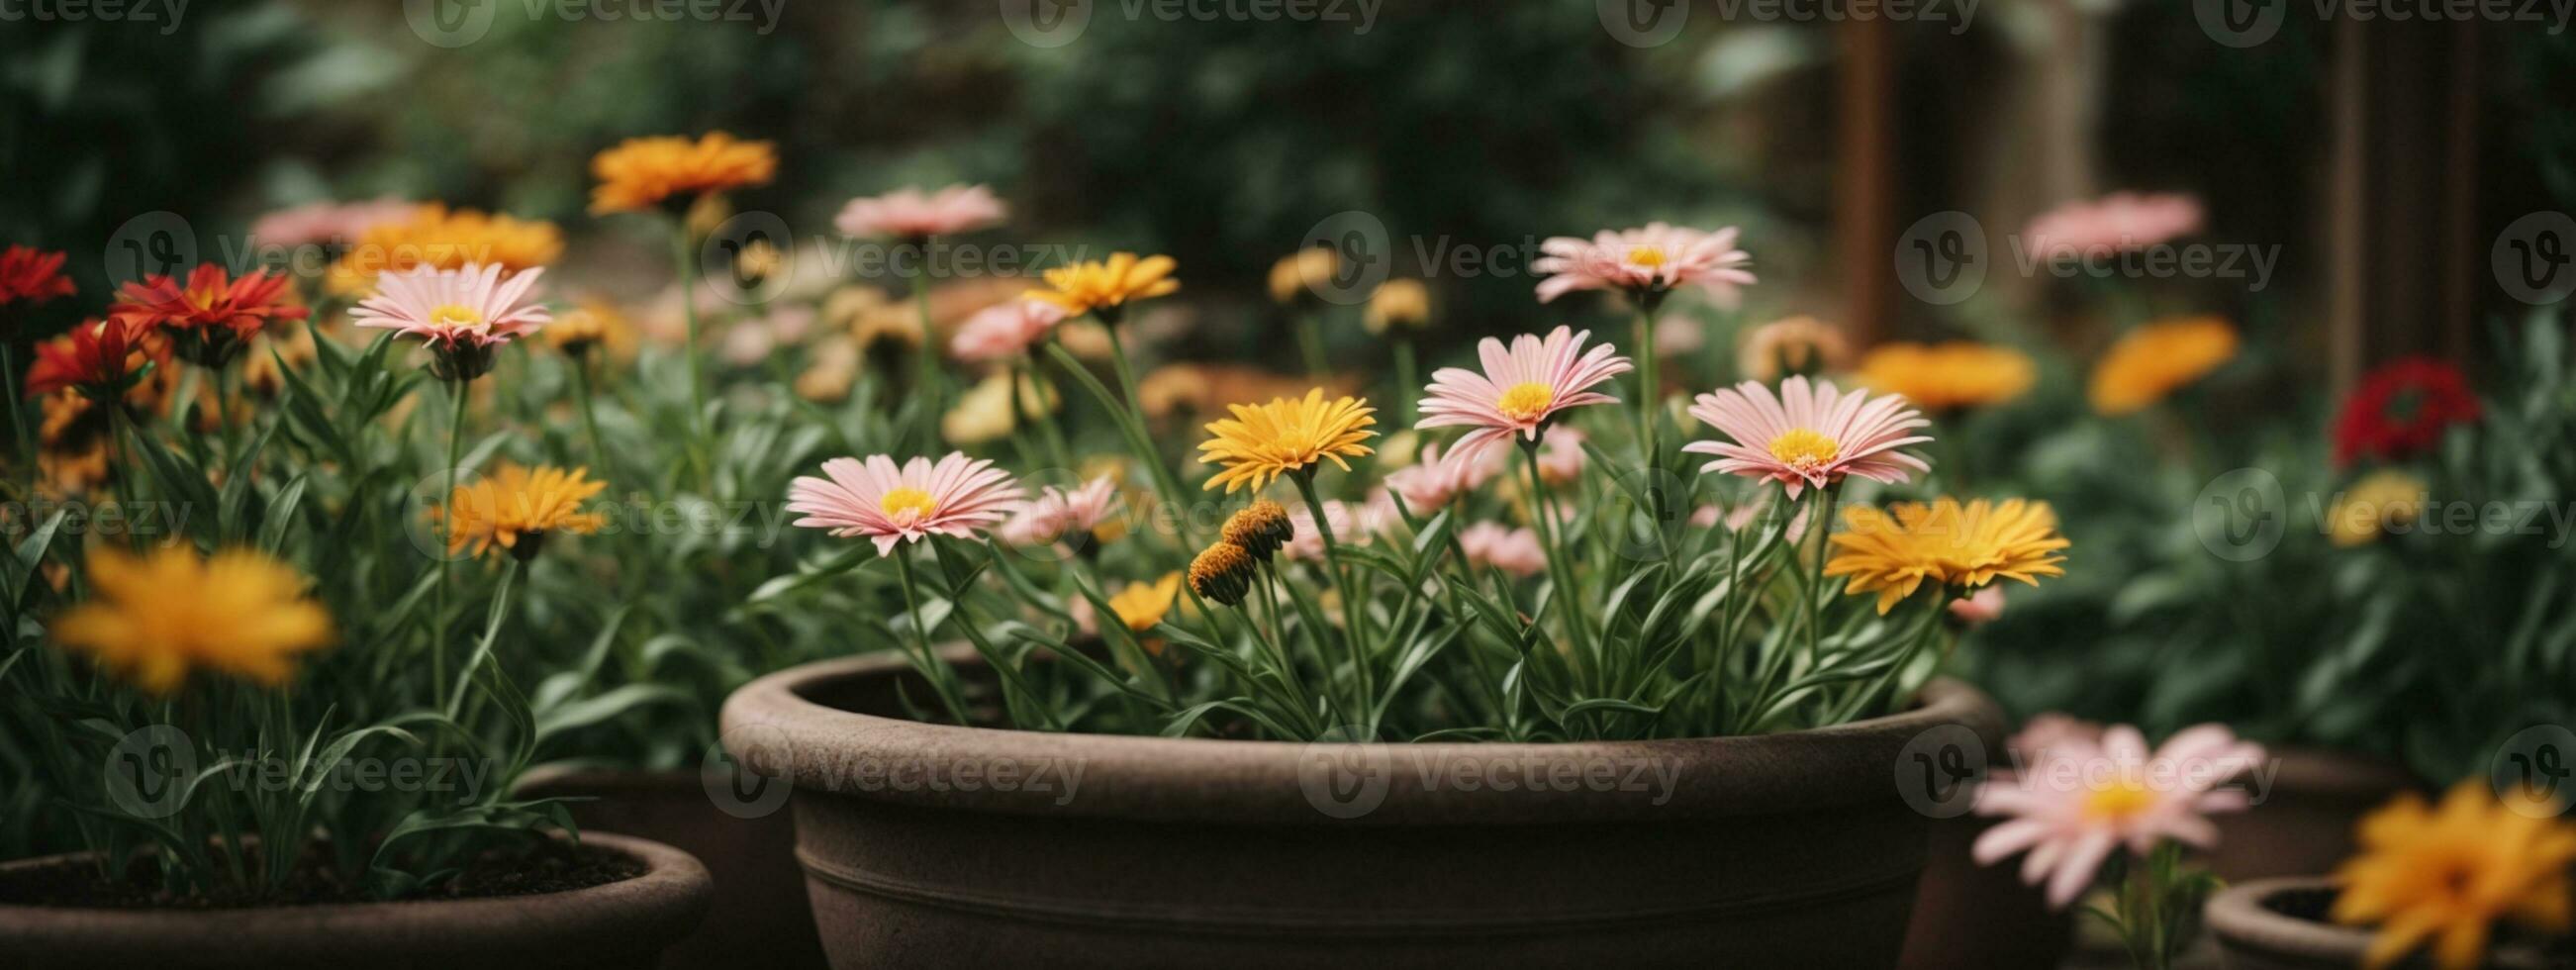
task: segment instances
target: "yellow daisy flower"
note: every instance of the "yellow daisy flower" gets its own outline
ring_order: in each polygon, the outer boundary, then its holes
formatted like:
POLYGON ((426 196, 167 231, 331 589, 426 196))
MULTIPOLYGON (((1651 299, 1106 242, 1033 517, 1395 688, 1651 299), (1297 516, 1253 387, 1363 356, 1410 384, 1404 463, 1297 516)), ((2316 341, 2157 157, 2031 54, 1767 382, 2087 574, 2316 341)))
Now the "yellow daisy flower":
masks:
POLYGON ((1877 610, 1882 616, 1928 581, 1973 590, 2001 577, 2036 585, 2036 576, 2063 576, 2061 552, 2071 544, 2058 534, 2053 510, 2045 503, 2012 498, 1999 504, 1981 498, 1962 505, 1955 499, 1944 496, 1932 503, 1899 502, 1884 511, 1864 505, 1843 510, 1847 531, 1830 537, 1836 550, 1823 573, 1829 577, 1849 577, 1846 594, 1878 593, 1877 610))
POLYGON ((2416 477, 2397 470, 2382 470, 2365 476, 2337 496, 2329 512, 2326 527, 2330 542, 2335 546, 2349 548, 2367 544, 2379 538, 2389 524, 2415 519, 2420 511, 2429 486, 2416 477))
POLYGON ((548 346, 568 356, 581 357, 595 350, 605 351, 609 357, 622 360, 633 357, 637 341, 633 325, 614 304, 594 298, 585 298, 574 309, 558 316, 538 333, 548 346))
POLYGON ((331 645, 335 637, 328 611, 305 597, 306 579, 291 568, 257 551, 231 549, 206 558, 187 546, 167 546, 140 558, 103 545, 89 553, 86 567, 94 596, 57 618, 51 630, 60 644, 90 653, 117 675, 154 694, 166 694, 180 685, 193 668, 205 667, 275 688, 293 676, 293 655, 331 645))
POLYGON ((535 556, 545 534, 558 531, 589 535, 605 524, 605 515, 578 512, 579 504, 605 489, 605 482, 586 480, 586 467, 568 471, 548 465, 532 469, 506 462, 487 477, 455 487, 445 508, 429 510, 432 517, 448 524, 447 543, 451 556, 471 545, 473 554, 480 557, 497 545, 524 560, 535 556))
POLYGON ((2118 339, 2095 365, 2088 396, 2095 411, 2108 417, 2133 413, 2161 401, 2176 390, 2202 378, 2234 358, 2240 344, 2233 326, 2218 317, 2192 317, 2154 322, 2141 326, 2118 339))
POLYGON ((374 288, 378 275, 426 266, 439 269, 461 269, 469 263, 500 266, 506 276, 553 263, 564 250, 562 231, 551 222, 521 219, 432 203, 421 205, 410 219, 380 223, 367 229, 328 270, 326 285, 331 293, 353 297, 374 288))
POLYGON ((1381 284, 1372 294, 1363 316, 1364 325, 1370 334, 1381 335, 1398 325, 1418 329, 1428 325, 1431 312, 1428 290, 1419 279, 1394 279, 1381 284))
POLYGON ((2435 962, 2447 970, 2466 970, 2481 964, 2493 924, 2506 919, 2545 933, 2564 934, 2572 928, 2569 865, 2576 862, 2576 826, 2542 813, 2517 813, 2495 797, 2483 776, 2453 786, 2437 808, 2428 809, 2421 797, 2409 792, 2363 819, 2358 829, 2360 851, 2333 874, 2341 889, 2330 914, 2337 923, 2379 927, 2364 960, 2369 968, 2388 967, 2429 942, 2435 962))
POLYGON ((1086 261, 1044 270, 1043 277, 1049 289, 1027 291, 1026 297, 1052 303, 1075 315, 1093 312, 1112 314, 1129 302, 1167 295, 1179 289, 1179 281, 1170 277, 1177 265, 1171 257, 1163 255, 1141 258, 1130 252, 1116 252, 1106 262, 1086 261))
POLYGON ((1373 410, 1358 398, 1346 397, 1326 401, 1322 388, 1315 388, 1302 399, 1275 398, 1265 405, 1229 405, 1233 417, 1205 425, 1212 438, 1200 444, 1202 463, 1222 465, 1224 469, 1204 484, 1208 490, 1222 486, 1229 494, 1246 484, 1259 490, 1283 474, 1303 471, 1327 459, 1347 471, 1346 458, 1371 454, 1364 442, 1377 434, 1366 429, 1374 425, 1373 410))
MULTIPOLYGON (((1107 600, 1112 611, 1129 631, 1140 634, 1150 630, 1165 619, 1176 602, 1183 574, 1175 570, 1154 581, 1129 584, 1107 600)), ((1162 644, 1157 640, 1143 642, 1150 652, 1159 653, 1162 644)))
POLYGON ((1283 305, 1293 304, 1329 285, 1339 266, 1337 253, 1330 248, 1308 247, 1275 262, 1268 275, 1268 290, 1274 301, 1283 305))
POLYGON ((590 209, 595 215, 648 209, 679 195, 703 196, 749 185, 765 184, 774 177, 777 160, 771 143, 739 140, 724 132, 713 132, 694 140, 679 135, 629 139, 594 156, 591 171, 598 180, 590 209))
POLYGON ((1894 342, 1874 349, 1862 359, 1857 375, 1859 382, 1878 391, 1900 395, 1922 409, 1944 411, 2003 403, 2021 396, 2036 383, 2036 366, 2027 355, 2009 348, 1959 341, 1933 345, 1894 342))

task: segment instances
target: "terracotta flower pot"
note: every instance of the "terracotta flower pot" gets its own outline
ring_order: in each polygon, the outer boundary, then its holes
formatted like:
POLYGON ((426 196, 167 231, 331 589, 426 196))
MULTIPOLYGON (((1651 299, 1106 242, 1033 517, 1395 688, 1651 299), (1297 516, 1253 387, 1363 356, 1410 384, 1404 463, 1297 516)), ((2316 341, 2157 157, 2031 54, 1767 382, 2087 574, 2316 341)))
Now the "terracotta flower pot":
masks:
MULTIPOLYGON (((665 947, 688 933, 705 913, 712 887, 705 867, 680 850, 644 840, 592 832, 583 843, 625 853, 647 864, 647 872, 629 879, 567 892, 492 898, 206 910, 129 910, 58 908, 0 904, 0 965, 27 970, 90 970, 224 968, 401 970, 435 968, 489 970, 590 968, 624 970, 651 965, 665 947)), ((0 863, 0 872, 55 865, 78 857, 57 856, 0 863)))
MULTIPOLYGON (((2258 880, 2236 885, 2213 897, 2205 908, 2206 925, 2219 944, 2227 970, 2337 970, 2360 967, 2372 936, 2369 931, 2320 921, 2313 913, 2322 912, 2333 896, 2332 884, 2324 877, 2290 877, 2258 880)), ((2539 970, 2553 965, 2550 958, 2531 948, 2509 945, 2491 950, 2485 966, 2494 970, 2539 970)))
POLYGON ((1957 682, 1935 683, 1913 711, 1837 728, 1758 737, 1584 744, 1313 744, 1040 733, 925 724, 869 714, 894 710, 895 685, 928 696, 896 656, 876 655, 800 666, 751 683, 726 704, 725 745, 745 761, 792 779, 798 847, 825 947, 835 966, 1147 965, 1308 966, 1339 959, 1374 967, 1631 965, 1888 966, 1896 960, 1923 855, 1928 818, 1909 807, 1897 784, 1907 744, 1939 729, 1994 735, 2000 715, 1986 697, 1957 682))
POLYGON ((2420 781, 2403 767, 2385 760, 2333 750, 2293 748, 2275 751, 2279 767, 2261 801, 2242 812, 2214 816, 2221 838, 2206 860, 2211 872, 2232 883, 2265 878, 2308 875, 2330 871, 2353 853, 2355 826, 2361 817, 2403 791, 2424 789, 2420 781))
MULTIPOLYGON (((1925 866, 1899 967, 1905 970, 2045 970, 2062 964, 2076 937, 2073 913, 2049 909, 2043 889, 2021 882, 2017 857, 1992 866, 1978 866, 1971 853, 1975 839, 2004 819, 1966 814, 1933 820, 1925 866)), ((2001 751, 1998 741, 1988 750, 2001 751)))
POLYGON ((596 829, 625 833, 669 845, 702 860, 717 888, 705 921, 666 951, 660 966, 674 970, 752 965, 779 970, 809 970, 826 966, 794 850, 793 822, 782 806, 760 798, 756 783, 747 791, 732 788, 724 773, 707 782, 699 771, 542 771, 531 774, 518 788, 524 797, 576 796, 590 798, 569 807, 584 832, 596 829))

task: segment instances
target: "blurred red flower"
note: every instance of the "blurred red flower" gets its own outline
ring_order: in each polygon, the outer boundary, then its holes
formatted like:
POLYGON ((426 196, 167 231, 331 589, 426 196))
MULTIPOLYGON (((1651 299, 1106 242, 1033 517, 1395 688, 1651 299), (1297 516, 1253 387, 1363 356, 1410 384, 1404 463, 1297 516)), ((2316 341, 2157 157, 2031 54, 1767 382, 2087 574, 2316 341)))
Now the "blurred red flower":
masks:
POLYGON ((2435 446, 2448 426, 2476 421, 2482 409, 2461 370, 2449 362, 2424 357, 2409 357, 2392 361, 2368 373, 2346 401, 2334 428, 2335 463, 2346 467, 2358 459, 2397 460, 2424 452, 2435 446))
POLYGON ((287 277, 263 271, 232 279, 221 265, 206 262, 191 272, 184 286, 169 276, 154 275, 124 288, 110 314, 131 325, 195 332, 220 327, 245 340, 257 334, 271 319, 302 319, 308 310, 294 304, 287 277))
POLYGON ((32 305, 41 304, 53 298, 72 295, 75 291, 74 283, 60 272, 67 255, 61 252, 42 252, 23 245, 12 245, 0 251, 0 306, 22 302, 32 305))
POLYGON ((112 399, 122 394, 152 354, 142 330, 118 320, 103 321, 93 318, 57 337, 36 345, 36 359, 28 371, 26 397, 39 398, 64 388, 78 388, 96 397, 112 399))

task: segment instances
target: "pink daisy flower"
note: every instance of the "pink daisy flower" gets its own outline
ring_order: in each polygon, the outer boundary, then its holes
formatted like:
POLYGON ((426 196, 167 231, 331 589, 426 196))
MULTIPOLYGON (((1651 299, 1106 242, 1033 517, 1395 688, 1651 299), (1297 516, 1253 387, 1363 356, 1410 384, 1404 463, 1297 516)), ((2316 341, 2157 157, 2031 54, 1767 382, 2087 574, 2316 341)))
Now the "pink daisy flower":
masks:
POLYGON ((1583 445, 1587 437, 1581 429, 1561 424, 1548 427, 1543 434, 1541 447, 1537 459, 1539 473, 1543 482, 1552 486, 1564 486, 1579 479, 1586 465, 1588 457, 1583 445))
POLYGON ((1436 371, 1420 406, 1419 429, 1460 426, 1472 428, 1453 445, 1446 460, 1453 462, 1480 460, 1487 448, 1516 434, 1535 441, 1542 425, 1559 412, 1569 408, 1617 401, 1612 396, 1588 390, 1634 368, 1607 343, 1584 349, 1590 334, 1559 326, 1544 338, 1529 334, 1516 336, 1508 351, 1498 339, 1487 337, 1477 345, 1484 373, 1453 367, 1436 371))
POLYGON ((1115 481, 1107 475, 1090 480, 1070 492, 1051 485, 1046 487, 1038 497, 1018 504, 1011 518, 1003 523, 998 533, 1007 544, 1025 547, 1049 545, 1069 534, 1091 531, 1117 510, 1118 500, 1115 481))
POLYGON ((271 212, 258 218, 251 227, 251 237, 260 245, 293 248, 311 245, 330 246, 351 244, 376 225, 409 219, 419 210, 418 204, 391 197, 369 201, 345 202, 322 201, 271 212))
POLYGON ((2153 246, 2201 230, 2204 214, 2197 198, 2183 194, 2139 194, 2120 191, 2096 200, 2071 201, 2034 219, 2023 231, 2030 252, 2044 261, 2080 255, 2096 256, 2153 246))
POLYGON ((2005 608, 2005 595, 2002 586, 1998 584, 1985 586, 1969 596, 1951 601, 1947 608, 1951 617, 1962 624, 1969 626, 1977 626, 2000 618, 2005 608))
MULTIPOLYGON (((1365 545, 1385 526, 1380 512, 1373 512, 1369 505, 1349 503, 1338 500, 1325 500, 1322 505, 1337 542, 1345 546, 1365 545)), ((1321 533, 1315 528, 1314 517, 1310 509, 1301 505, 1291 509, 1290 518, 1293 529, 1292 537, 1282 545, 1279 555, 1288 560, 1322 560, 1326 554, 1321 533)))
POLYGON ((996 224, 1006 216, 1006 206, 984 185, 952 185, 929 194, 907 187, 880 196, 856 198, 847 203, 834 222, 837 229, 845 235, 917 238, 964 233, 996 224))
POLYGON ((1863 391, 1842 392, 1830 381, 1809 382, 1803 375, 1785 379, 1777 396, 1761 383, 1751 381, 1697 397, 1688 414, 1718 430, 1732 441, 1695 441, 1684 446, 1684 451, 1719 456, 1701 469, 1781 482, 1792 500, 1807 487, 1824 487, 1852 474, 1884 483, 1905 483, 1913 471, 1929 471, 1925 460, 1897 449, 1930 441, 1931 437, 1909 433, 1930 424, 1899 395, 1870 396, 1863 391))
POLYGON ((888 455, 873 455, 864 460, 840 457, 823 463, 824 478, 800 477, 792 481, 786 510, 805 516, 792 524, 827 529, 836 537, 870 537, 881 556, 890 554, 897 544, 936 534, 965 539, 1000 522, 1023 495, 1019 486, 992 462, 953 452, 933 463, 928 457, 914 457, 899 468, 888 455))
POLYGON ((1701 287, 1719 307, 1732 308, 1740 302, 1739 287, 1757 282, 1749 269, 1750 255, 1734 246, 1740 232, 1734 226, 1708 232, 1656 222, 1641 228, 1602 231, 1590 240, 1573 237, 1552 237, 1540 244, 1544 256, 1531 262, 1532 271, 1549 275, 1537 285, 1536 293, 1542 304, 1576 290, 1615 289, 1634 295, 1665 292, 1689 286, 1701 287))
POLYGON ((1513 528, 1492 522, 1479 522, 1465 528, 1457 534, 1461 550, 1469 566, 1476 569, 1495 568, 1515 577, 1526 578, 1544 571, 1547 565, 1544 550, 1536 533, 1527 528, 1513 528))
POLYGON ((1444 461, 1438 444, 1424 445, 1418 463, 1386 475, 1385 488, 1402 499, 1406 509, 1416 516, 1429 516, 1447 506, 1456 498, 1483 486, 1502 468, 1501 453, 1489 451, 1482 459, 1444 461))
POLYGON ((2122 846, 2142 857, 2167 838, 2206 850, 2217 841, 2217 830, 2207 815, 2244 809, 2248 803, 2244 791, 2217 787, 2235 776, 2258 769, 2266 756, 2261 746, 2239 740, 2223 725, 2205 724, 2180 731, 2151 753, 2137 728, 2121 724, 2105 730, 2097 741, 2073 732, 2060 733, 2012 778, 1997 777, 1979 784, 1975 808, 1980 814, 2011 817, 1985 832, 1972 847, 1975 860, 1985 866, 2026 851, 2020 877, 2029 885, 2045 884, 2050 906, 2061 909, 2086 891, 2109 854, 2122 846))
POLYGON ((971 363, 996 361, 1026 353, 1031 346, 1046 337, 1068 314, 1064 308, 1044 301, 1017 300, 980 311, 967 319, 951 341, 951 354, 961 361, 971 363))
POLYGON ((356 326, 384 329, 419 338, 440 350, 482 349, 530 334, 552 319, 549 310, 533 301, 534 288, 544 269, 533 267, 504 280, 500 265, 469 264, 459 269, 438 269, 426 266, 380 276, 377 292, 355 308, 351 319, 356 326))
MULTIPOLYGON (((1715 504, 1698 505, 1687 522, 1696 528, 1713 528, 1722 524, 1729 533, 1740 533, 1751 527, 1767 530, 1777 519, 1771 503, 1766 497, 1736 505, 1728 511, 1715 504)), ((1792 544, 1803 541, 1809 515, 1808 507, 1800 505, 1788 521, 1783 538, 1792 544)))

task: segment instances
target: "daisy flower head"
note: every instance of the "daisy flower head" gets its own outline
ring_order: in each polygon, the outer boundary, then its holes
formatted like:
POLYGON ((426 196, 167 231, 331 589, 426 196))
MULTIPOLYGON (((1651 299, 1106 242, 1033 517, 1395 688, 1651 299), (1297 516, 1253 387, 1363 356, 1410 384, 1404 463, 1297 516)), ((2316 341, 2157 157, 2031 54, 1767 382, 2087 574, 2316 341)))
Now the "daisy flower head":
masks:
MULTIPOLYGON (((1144 634, 1163 622, 1177 602, 1183 575, 1180 571, 1173 571, 1153 581, 1130 583, 1106 600, 1112 612, 1131 634, 1144 634)), ((1150 654, 1160 656, 1165 646, 1159 638, 1140 639, 1139 644, 1150 654)))
POLYGON ((1683 451, 1718 456, 1701 469, 1781 482, 1792 500, 1808 487, 1827 487, 1851 475, 1891 484, 1907 482, 1914 472, 1929 471, 1924 459, 1899 449, 1931 441, 1931 437, 1912 433, 1930 423, 1901 397, 1840 390, 1830 381, 1811 382, 1801 375, 1785 379, 1778 394, 1758 382, 1746 381, 1733 388, 1699 395, 1688 413, 1726 436, 1730 441, 1693 441, 1683 451))
POLYGON ((1257 499, 1231 514, 1221 526, 1220 537, 1223 541, 1241 547, 1258 561, 1266 562, 1283 546, 1295 537, 1293 519, 1285 508, 1278 503, 1267 499, 1257 499))
POLYGON ((1964 504, 1946 496, 1931 503, 1899 502, 1885 512, 1865 505, 1844 509, 1845 531, 1830 536, 1835 552, 1823 571, 1826 577, 1849 577, 1846 594, 1877 593, 1877 610, 1882 616, 1926 582, 1974 591, 2004 577, 2035 586, 2039 576, 2063 576, 2064 551, 2071 543, 2058 534, 2055 516, 2048 503, 2011 499, 1996 503, 1980 498, 1964 504))
POLYGON ((2347 489, 2336 494, 2325 521, 2329 543, 2340 548, 2351 548, 2370 544, 2396 525, 2411 522, 2421 516, 2430 487, 2414 475, 2395 469, 2382 469, 2364 476, 2347 489))
POLYGON ((2495 925, 2508 921, 2545 934, 2563 935, 2576 925, 2576 901, 2572 903, 2568 867, 2576 862, 2576 825, 2557 818, 2552 804, 2527 812, 2498 798, 2485 778, 2462 780, 2433 808, 2411 791, 2365 817, 2358 827, 2359 852, 2332 874, 2340 889, 2329 915, 2340 924, 2379 927, 2364 957, 2367 968, 2388 967, 2428 944, 2434 964, 2447 970, 2468 970, 2481 965, 2495 925))
POLYGON ((143 331, 114 318, 106 320, 92 319, 35 346, 36 358, 27 372, 26 397, 40 398, 66 388, 75 388, 93 400, 118 400, 142 374, 142 368, 154 355, 143 331))
POLYGON ((2096 258, 2118 252, 2154 246, 2199 231, 2204 217, 2198 198, 2183 194, 2143 194, 2120 191, 2096 200, 2073 200, 2037 217, 2022 231, 2032 252, 2047 260, 2079 257, 2096 258))
POLYGON ((1211 437, 1200 444, 1200 463, 1222 466, 1202 487, 1213 490, 1221 487, 1229 494, 1247 485, 1257 491, 1286 474, 1307 474, 1324 460, 1348 471, 1347 459, 1372 453, 1365 442, 1375 436, 1373 411, 1363 400, 1346 396, 1327 401, 1321 388, 1313 388, 1302 398, 1275 398, 1262 405, 1229 404, 1232 417, 1205 425, 1211 437))
POLYGON ((1899 342, 1881 345, 1864 356, 1855 379, 1859 384, 1881 392, 1900 395, 1918 407, 1937 413, 2005 403, 2025 394, 2036 383, 2036 365, 2028 355, 2009 348, 1962 341, 1932 345, 1899 342))
POLYGON ((2236 355, 2240 341, 2233 327, 2217 317, 2194 317, 2147 323, 2121 336, 2094 365, 2087 396, 2097 414, 2117 416, 2141 411, 2223 366, 2236 355))
POLYGON ((1066 310, 1057 304, 1033 299, 1019 299, 979 311, 962 324, 951 341, 950 349, 953 356, 963 362, 978 363, 1002 360, 1028 353, 1031 347, 1045 339, 1067 316, 1066 310))
POLYGON ((1785 318, 1742 332, 1737 345, 1737 371, 1742 378, 1769 383, 1787 375, 1839 371, 1850 360, 1850 343, 1838 327, 1809 316, 1802 315, 1785 318))
POLYGON ((432 203, 415 206, 407 217, 387 219, 369 226, 335 261, 325 278, 325 288, 336 295, 355 296, 373 289, 382 275, 420 268, 460 269, 476 264, 500 266, 507 273, 548 266, 561 256, 565 244, 561 230, 551 222, 515 218, 432 203))
POLYGON ((1301 249, 1276 261, 1267 275, 1267 289, 1274 302, 1284 306, 1293 305, 1307 298, 1325 293, 1334 286, 1334 278, 1340 267, 1338 252, 1329 247, 1315 246, 1301 249))
POLYGON ((106 668, 149 693, 166 695, 180 686, 193 669, 204 668, 276 688, 292 677, 296 655, 329 646, 336 638, 328 611, 307 596, 308 581, 292 568, 257 551, 235 549, 204 557, 184 542, 137 556, 104 544, 89 552, 86 572, 93 596, 55 619, 51 633, 62 646, 91 654, 106 668))
POLYGON ((68 254, 61 252, 44 252, 22 245, 12 245, 0 251, 0 307, 18 303, 39 305, 58 297, 74 295, 75 287, 73 281, 60 273, 68 254))
POLYGON ((579 505, 603 491, 607 483, 587 479, 586 467, 567 470, 551 466, 527 467, 505 461, 490 476, 455 486, 447 505, 430 513, 445 526, 447 555, 454 556, 471 548, 471 554, 479 557, 498 547, 524 562, 534 557, 548 533, 591 534, 607 523, 604 514, 580 512, 579 505))
POLYGON ((378 292, 360 303, 351 316, 356 326, 390 330, 422 340, 437 355, 434 369, 442 379, 463 381, 477 378, 491 367, 494 347, 533 333, 551 320, 551 312, 533 300, 542 269, 529 269, 504 279, 502 266, 471 264, 456 270, 421 267, 380 277, 378 292))
POLYGON ((1028 291, 1027 298, 1048 302, 1064 309, 1068 315, 1095 314, 1112 324, 1129 303, 1175 293, 1181 284, 1172 277, 1177 262, 1164 254, 1141 258, 1131 252, 1116 252, 1107 261, 1084 261, 1048 269, 1042 274, 1048 288, 1028 291))
POLYGON ((845 205, 835 219, 835 227, 842 234, 855 237, 889 237, 912 240, 966 233, 998 224, 1006 217, 1007 207, 986 185, 954 184, 928 194, 910 186, 877 196, 854 198, 845 205))
POLYGON ((1729 309, 1740 303, 1739 287, 1757 282, 1747 267, 1751 256, 1735 246, 1739 233, 1733 226, 1710 232, 1655 222, 1641 228, 1601 231, 1589 240, 1575 237, 1552 237, 1541 243, 1542 256, 1532 262, 1531 270, 1548 276, 1537 285, 1536 294, 1543 304, 1572 291, 1595 289, 1617 290, 1650 307, 1673 290, 1695 286, 1705 290, 1714 304, 1729 309))
POLYGON ((1982 781, 1975 796, 1978 814, 2008 818, 1982 834, 1971 849, 1976 862, 1987 866, 2026 851, 2020 876, 2027 885, 2045 884, 2050 907, 2061 910, 2085 891, 2110 853, 2121 848, 2142 857, 2167 839, 2206 850, 2217 842, 2218 832, 2208 815, 2245 809, 2245 792, 2220 786, 2234 777, 2259 768, 2266 755, 2261 746, 2238 740, 2224 725, 2206 724, 2182 730, 2151 751, 2137 728, 2120 724, 2106 729, 2097 741, 2069 734, 2035 755, 2015 775, 1982 781))
POLYGON ((823 477, 799 477, 791 483, 787 511, 803 515, 794 525, 827 529, 835 537, 872 539, 880 555, 890 555, 897 545, 935 535, 966 539, 1003 521, 1023 495, 1020 486, 990 461, 952 452, 936 461, 916 456, 899 467, 889 455, 832 459, 822 464, 823 477))
POLYGON ((1482 372, 1454 367, 1436 370, 1421 402, 1418 429, 1458 426, 1471 429, 1454 443, 1448 454, 1449 462, 1481 459, 1486 448, 1516 435, 1528 442, 1537 442, 1542 426, 1560 412, 1577 407, 1616 402, 1616 398, 1590 389, 1634 368, 1631 361, 1606 342, 1586 349, 1590 334, 1559 326, 1543 337, 1530 334, 1517 335, 1508 349, 1499 339, 1487 337, 1478 344, 1482 372))
POLYGON ((700 197, 769 182, 775 175, 777 159, 771 142, 740 140, 720 130, 696 139, 679 136, 633 138, 598 153, 592 160, 592 172, 597 181, 589 210, 595 215, 644 210, 658 206, 693 203, 700 197))
POLYGON ((1363 314, 1363 325, 1371 335, 1382 335, 1397 327, 1419 330, 1430 326, 1432 312, 1430 294, 1425 284, 1419 279, 1400 278, 1385 281, 1372 292, 1363 314))
POLYGON ((210 368, 221 368, 252 338, 274 321, 304 319, 309 312, 296 302, 284 275, 263 271, 232 277, 220 264, 203 263, 191 271, 184 283, 167 276, 153 275, 123 288, 109 315, 133 327, 160 329, 170 334, 179 353, 189 361, 210 368))

